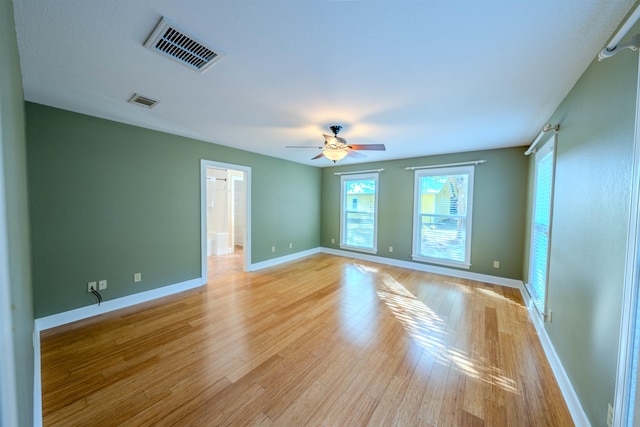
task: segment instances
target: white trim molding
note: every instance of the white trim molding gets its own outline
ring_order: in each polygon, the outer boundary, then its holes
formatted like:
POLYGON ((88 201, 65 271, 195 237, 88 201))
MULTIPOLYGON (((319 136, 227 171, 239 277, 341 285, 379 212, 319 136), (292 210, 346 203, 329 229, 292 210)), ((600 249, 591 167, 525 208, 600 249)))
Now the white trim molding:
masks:
POLYGON ((419 271, 427 272, 460 278, 478 281, 515 288, 522 289, 523 287, 522 281, 518 280, 483 274, 437 266, 377 256, 323 247, 320 250, 320 252, 339 256, 352 258, 389 265, 406 268, 419 271))
POLYGON ((129 307, 163 297, 205 285, 207 283, 201 278, 194 279, 145 291, 115 299, 104 301, 99 305, 95 305, 87 306, 35 319, 36 331, 36 335, 41 331, 106 313, 120 309, 129 307))
POLYGON ((9 272, 9 252, 7 232, 8 224, 6 211, 7 198, 5 187, 4 169, 2 132, 0 132, 0 178, 0 425, 18 425, 18 408, 17 385, 15 373, 15 355, 13 322, 11 305, 12 299, 9 272))
POLYGON ((575 426, 580 427, 591 427, 590 422, 568 376, 544 326, 544 321, 534 304, 527 291, 522 286, 521 291, 523 300, 526 306, 531 320, 535 328, 541 344, 552 369, 557 382, 568 408, 575 426))
POLYGON ((321 252, 321 248, 315 248, 308 250, 299 252, 284 256, 271 259, 256 263, 250 265, 248 271, 256 271, 278 265, 297 260, 317 253, 321 252))
MULTIPOLYGON (((640 337, 640 326, 638 322, 640 311, 638 289, 640 281, 640 177, 640 72, 636 81, 636 102, 633 155, 629 218, 626 253, 619 337, 614 404, 613 425, 618 426, 634 426, 640 420, 640 416, 637 412, 637 387, 639 379, 637 371, 637 367, 640 349, 638 346, 640 337)), ((640 70, 640 59, 638 59, 638 70, 640 70)), ((639 6, 634 13, 640 11, 639 6)))

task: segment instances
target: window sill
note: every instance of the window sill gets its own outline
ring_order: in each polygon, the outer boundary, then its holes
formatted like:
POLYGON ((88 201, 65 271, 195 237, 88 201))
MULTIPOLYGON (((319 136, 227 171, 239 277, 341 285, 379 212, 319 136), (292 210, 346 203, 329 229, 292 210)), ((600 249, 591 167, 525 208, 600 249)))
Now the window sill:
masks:
POLYGON ((345 245, 339 244, 340 248, 342 249, 360 252, 377 255, 377 249, 370 249, 366 248, 356 247, 345 245))
POLYGON ((412 254, 412 259, 415 261, 452 267, 465 269, 469 269, 472 265, 470 263, 466 263, 451 261, 444 260, 413 255, 412 254))

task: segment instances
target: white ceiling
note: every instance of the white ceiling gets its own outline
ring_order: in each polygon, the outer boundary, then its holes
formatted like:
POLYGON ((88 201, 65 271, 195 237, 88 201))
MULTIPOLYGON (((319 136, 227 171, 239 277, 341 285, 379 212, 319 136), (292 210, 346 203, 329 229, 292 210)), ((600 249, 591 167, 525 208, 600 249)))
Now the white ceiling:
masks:
POLYGON ((524 145, 530 143, 633 6, 634 0, 550 0, 424 1, 217 0, 13 0, 25 100, 321 167, 333 165, 325 158, 311 161, 318 149, 286 149, 286 145, 320 146, 331 124, 342 124, 341 136, 353 144, 385 143, 387 152, 366 151, 367 159, 345 159, 341 163, 363 162, 524 145), (143 43, 163 15, 201 40, 223 51, 227 55, 202 74, 144 48, 143 43), (126 102, 134 92, 161 101, 154 109, 147 109, 126 102))

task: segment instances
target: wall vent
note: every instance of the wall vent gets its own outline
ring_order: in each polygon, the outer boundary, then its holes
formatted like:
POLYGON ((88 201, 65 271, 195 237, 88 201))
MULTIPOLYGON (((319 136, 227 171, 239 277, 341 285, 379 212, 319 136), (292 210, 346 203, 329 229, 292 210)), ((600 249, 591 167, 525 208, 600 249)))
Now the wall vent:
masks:
POLYGON ((162 17, 160 21, 146 41, 144 46, 161 54, 175 60, 192 69, 203 72, 224 55, 223 53, 205 45, 192 36, 188 34, 166 18, 162 17))
POLYGON ((130 98, 128 102, 141 106, 148 108, 153 108, 159 101, 143 96, 140 95, 136 93, 130 98))

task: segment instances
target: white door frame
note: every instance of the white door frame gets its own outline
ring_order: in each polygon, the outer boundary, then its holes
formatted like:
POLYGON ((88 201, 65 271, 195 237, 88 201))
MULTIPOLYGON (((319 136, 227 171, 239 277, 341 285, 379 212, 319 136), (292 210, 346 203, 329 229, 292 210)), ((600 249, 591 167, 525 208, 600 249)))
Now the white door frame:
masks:
POLYGON ((201 159, 200 184, 201 182, 201 275, 203 284, 208 283, 207 248, 207 221, 206 198, 206 171, 207 167, 211 167, 219 169, 229 169, 241 171, 245 173, 246 187, 245 195, 246 219, 246 223, 244 239, 244 250, 243 271, 249 271, 251 264, 251 169, 250 167, 201 159))
POLYGON ((17 398, 17 386, 15 374, 14 343, 13 325, 11 305, 11 294, 9 274, 9 258, 6 209, 6 197, 3 152, 4 143, 2 139, 1 124, 0 122, 0 425, 18 425, 17 398))
POLYGON ((230 221, 231 219, 230 242, 232 250, 235 246, 235 236, 236 222, 235 215, 236 211, 235 202, 237 197, 236 190, 236 186, 238 182, 244 182, 244 177, 234 176, 230 177, 231 196, 230 205, 231 209, 230 221))

